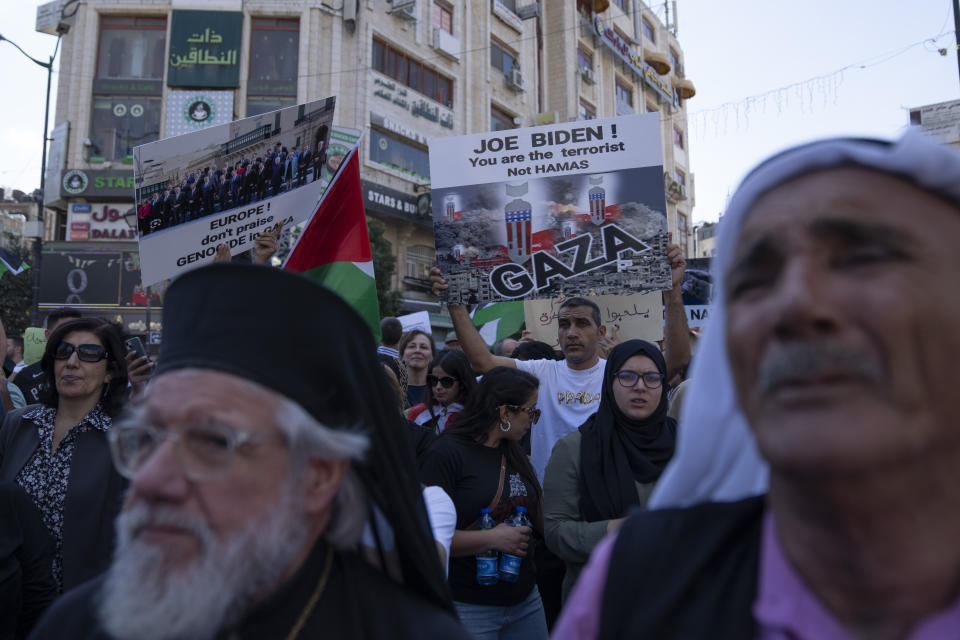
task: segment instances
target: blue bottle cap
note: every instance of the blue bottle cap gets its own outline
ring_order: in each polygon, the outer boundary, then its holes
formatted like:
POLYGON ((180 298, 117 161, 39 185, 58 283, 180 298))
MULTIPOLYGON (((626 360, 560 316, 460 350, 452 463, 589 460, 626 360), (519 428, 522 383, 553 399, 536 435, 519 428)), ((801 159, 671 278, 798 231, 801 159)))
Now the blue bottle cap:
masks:
POLYGON ((522 513, 526 513, 527 511, 526 507, 518 506, 517 505, 516 510, 517 512, 522 513))

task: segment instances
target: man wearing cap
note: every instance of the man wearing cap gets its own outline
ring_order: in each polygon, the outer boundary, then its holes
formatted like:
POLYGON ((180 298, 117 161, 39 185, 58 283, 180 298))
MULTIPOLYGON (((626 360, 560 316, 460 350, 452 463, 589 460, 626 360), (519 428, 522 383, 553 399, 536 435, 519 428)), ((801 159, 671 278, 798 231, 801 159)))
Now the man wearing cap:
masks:
POLYGON ((451 330, 446 334, 445 341, 445 349, 452 349, 460 351, 464 351, 458 338, 455 330, 451 330))
POLYGON ((749 174, 732 199, 721 229, 714 278, 720 298, 698 352, 675 457, 657 489, 652 503, 664 509, 632 515, 616 537, 601 542, 581 578, 554 638, 747 638, 805 640, 871 638, 925 640, 957 638, 960 631, 960 438, 956 364, 960 359, 960 299, 953 291, 960 278, 960 155, 911 132, 896 142, 835 138, 798 147, 771 158, 749 174))
POLYGON ((164 298, 164 341, 156 376, 132 415, 109 432, 114 463, 131 484, 117 527, 118 546, 107 574, 64 595, 40 622, 32 637, 132 640, 235 638, 465 638, 454 616, 402 428, 362 319, 334 293, 300 276, 262 266, 227 263, 200 268, 177 279, 164 298), (372 531, 373 559, 390 571, 377 569, 355 551, 366 526, 372 531), (270 340, 249 340, 281 317, 270 340), (315 318, 324 317, 324 333, 338 338, 326 339, 316 331, 315 318))

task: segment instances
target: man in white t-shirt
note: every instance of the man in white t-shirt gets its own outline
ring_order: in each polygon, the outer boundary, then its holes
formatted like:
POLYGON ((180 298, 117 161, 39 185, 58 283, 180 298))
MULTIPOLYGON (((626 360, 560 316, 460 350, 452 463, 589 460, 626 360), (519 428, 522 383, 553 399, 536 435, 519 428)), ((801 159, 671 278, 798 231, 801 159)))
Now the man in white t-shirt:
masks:
MULTIPOLYGON (((574 297, 564 300, 558 311, 558 337, 564 360, 520 360, 492 355, 463 305, 449 305, 449 312, 459 341, 475 372, 481 374, 497 366, 515 367, 537 376, 540 382, 538 407, 543 417, 531 431, 531 461, 540 482, 555 443, 579 427, 599 406, 605 363, 601 355, 601 343, 606 334, 599 307, 587 298, 574 297)), ((687 327, 679 285, 685 269, 685 262, 680 248, 669 244, 666 253, 672 269, 673 291, 663 292, 666 316, 665 349, 669 376, 687 364, 690 357, 687 327)), ((431 273, 435 295, 448 286, 435 266, 431 273)))

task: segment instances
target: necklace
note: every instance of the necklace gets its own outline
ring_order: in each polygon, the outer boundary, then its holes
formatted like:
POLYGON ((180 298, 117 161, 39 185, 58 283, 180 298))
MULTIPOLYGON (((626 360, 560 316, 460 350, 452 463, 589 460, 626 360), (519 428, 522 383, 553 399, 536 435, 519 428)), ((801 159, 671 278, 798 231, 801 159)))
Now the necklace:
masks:
POLYGON ((326 586, 332 566, 333 554, 333 548, 328 545, 322 574, 318 583, 297 621, 286 637, 286 640, 294 640, 299 634, 316 605, 326 586))

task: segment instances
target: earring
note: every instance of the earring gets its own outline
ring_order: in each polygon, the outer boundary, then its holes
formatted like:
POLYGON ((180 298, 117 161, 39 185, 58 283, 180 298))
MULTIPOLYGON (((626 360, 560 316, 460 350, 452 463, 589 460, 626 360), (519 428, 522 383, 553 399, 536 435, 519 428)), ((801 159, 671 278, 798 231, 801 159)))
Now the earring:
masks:
POLYGON ((499 429, 503 432, 508 432, 510 431, 512 427, 511 423, 508 419, 506 422, 506 428, 504 428, 502 421, 499 425, 499 429))

